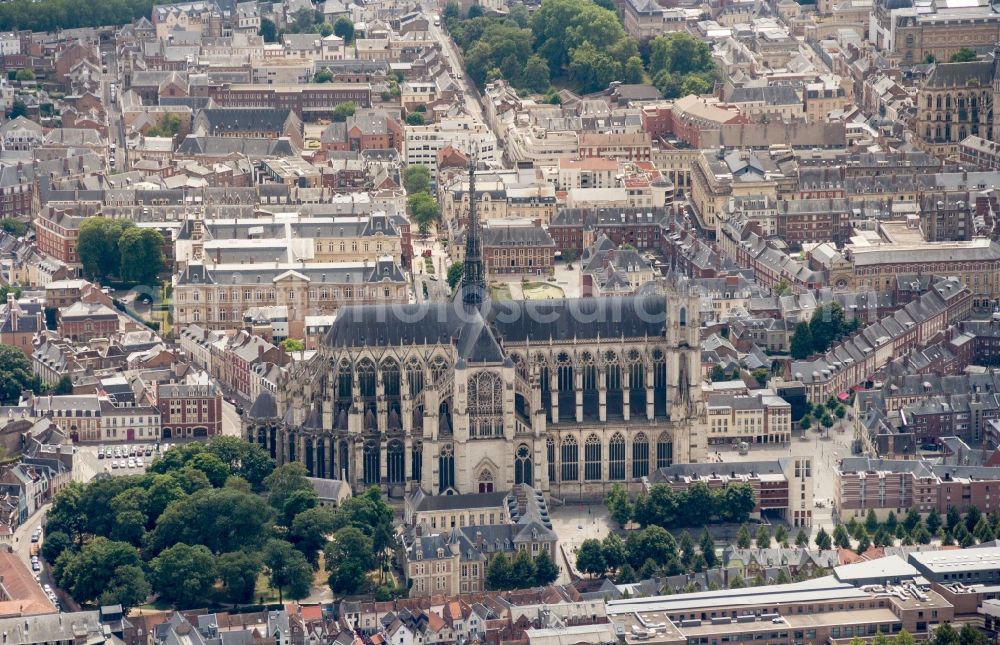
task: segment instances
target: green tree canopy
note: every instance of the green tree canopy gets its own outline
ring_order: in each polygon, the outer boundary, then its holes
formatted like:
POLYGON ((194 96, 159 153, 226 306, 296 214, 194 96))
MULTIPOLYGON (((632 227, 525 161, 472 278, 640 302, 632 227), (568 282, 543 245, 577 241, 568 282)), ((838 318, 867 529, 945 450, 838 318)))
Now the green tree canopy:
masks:
POLYGON ((164 240, 160 232, 155 229, 148 228, 126 227, 122 231, 118 244, 119 248, 120 264, 119 275, 123 281, 135 284, 140 284, 152 286, 158 284, 157 276, 164 266, 164 257, 163 250, 164 240))
POLYGON ((347 118, 355 114, 357 107, 353 101, 338 104, 333 111, 333 120, 336 122, 345 122, 347 118))
POLYGON ((949 61, 951 63, 970 62, 976 60, 977 56, 975 50, 966 47, 962 47, 950 56, 949 61))
POLYGON ((365 573, 372 568, 373 541, 359 529, 354 527, 346 527, 336 531, 324 550, 330 588, 337 594, 348 594, 356 592, 363 585, 365 573))
POLYGON ((134 227, 132 222, 97 216, 86 219, 81 223, 77 243, 77 251, 85 276, 93 280, 103 280, 118 273, 121 267, 121 258, 119 248, 119 241, 125 228, 134 227))
POLYGON ((256 554, 245 551, 223 553, 215 560, 216 572, 221 583, 223 596, 229 602, 233 604, 252 602, 258 575, 262 568, 262 562, 256 554))
POLYGON ((430 172, 428 166, 421 164, 413 164, 407 166, 403 172, 403 184, 407 194, 428 193, 430 186, 430 172))
POLYGON ((578 548, 576 556, 576 568, 582 573, 593 575, 591 576, 603 575, 607 568, 604 557, 602 545, 600 541, 595 539, 586 539, 578 548))
POLYGON ((808 358, 811 354, 813 350, 813 340, 810 325, 805 322, 798 322, 795 328, 790 343, 790 352, 793 359, 800 360, 808 358))
POLYGON ((309 594, 313 573, 312 568, 302 553, 283 540, 273 539, 265 543, 262 555, 263 563, 268 569, 271 586, 279 591, 279 601, 283 602, 284 595, 297 600, 305 597, 309 594))
POLYGON ((333 33, 337 36, 341 38, 347 43, 351 43, 354 39, 354 32, 355 34, 354 23, 347 16, 340 16, 334 24, 333 29, 333 33))
POLYGON ((277 36, 278 32, 275 23, 271 20, 267 18, 261 18, 260 28, 258 33, 263 39, 265 43, 273 43, 277 42, 277 36))
POLYGON ((449 287, 452 291, 458 286, 464 274, 464 264, 461 262, 454 262, 448 267, 447 276, 447 280, 449 287))
POLYGON ((406 117, 406 121, 407 125, 415 126, 419 126, 424 125, 426 121, 423 113, 417 112, 410 112, 406 117))
POLYGON ((21 393, 27 390, 31 390, 37 393, 41 391, 41 382, 37 375, 33 373, 29 359, 21 350, 11 345, 0 345, 0 400, 5 404, 15 404, 19 400, 21 393))
POLYGON ((190 608, 204 604, 215 581, 215 560, 211 552, 204 546, 200 545, 195 546, 179 543, 165 550, 152 560, 150 564, 154 585, 161 597, 170 602, 177 608, 190 608))
POLYGON ((436 200, 427 193, 417 193, 410 196, 407 201, 408 208, 413 219, 418 225, 421 232, 426 232, 431 224, 440 218, 440 207, 436 200))

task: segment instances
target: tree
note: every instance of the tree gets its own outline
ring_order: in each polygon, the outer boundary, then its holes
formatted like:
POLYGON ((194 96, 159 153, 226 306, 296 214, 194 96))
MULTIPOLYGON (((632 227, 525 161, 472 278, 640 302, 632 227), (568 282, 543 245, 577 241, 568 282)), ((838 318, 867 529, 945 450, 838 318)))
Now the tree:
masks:
POLYGON ((464 274, 464 264, 461 262, 454 262, 448 267, 447 274, 447 280, 449 287, 452 291, 458 286, 464 274))
POLYGON ((797 533, 795 539, 795 545, 800 548, 808 548, 809 538, 804 529, 800 529, 797 533))
POLYGON ((784 548, 788 548, 788 535, 787 530, 784 525, 780 524, 776 527, 774 536, 775 540, 778 544, 784 548))
POLYGON ((142 568, 134 565, 125 565, 117 568, 98 599, 99 604, 103 606, 117 604, 121 606, 126 615, 131 609, 144 603, 152 591, 142 568))
POLYGON ((564 248, 561 252, 562 260, 566 263, 568 267, 571 267, 572 263, 576 261, 578 257, 578 251, 574 248, 564 248))
POLYGON ((516 583, 518 588, 527 588, 534 584, 537 571, 535 561, 529 553, 527 549, 518 549, 516 554, 511 564, 512 578, 516 583))
POLYGON ((315 72, 313 79, 313 83, 330 83, 333 81, 334 77, 333 73, 327 68, 323 68, 315 72))
POLYGON ((334 593, 347 594, 356 592, 362 585, 365 575, 372 567, 373 541, 358 528, 346 527, 336 531, 329 542, 324 548, 326 566, 329 573, 328 582, 334 593))
POLYGON ((602 548, 602 553, 606 568, 613 571, 618 569, 626 563, 627 559, 627 553, 624 541, 615 533, 610 533, 604 539, 601 544, 602 548))
POLYGON ((29 68, 22 68, 18 69, 15 75, 15 80, 19 82, 34 81, 36 77, 33 70, 29 68))
POLYGON ((351 43, 354 39, 355 31, 354 24, 350 19, 345 16, 341 16, 333 25, 333 33, 337 36, 343 39, 346 44, 351 43))
POLYGON ((959 640, 959 634, 950 623, 945 622, 939 625, 934 631, 934 638, 929 642, 933 645, 955 645, 959 640))
POLYGON ((472 19, 479 18, 483 16, 484 12, 483 8, 477 4, 472 4, 467 13, 467 18, 471 20, 472 19))
MULTIPOLYGON (((543 550, 535 560, 535 585, 540 586, 551 584, 557 580, 560 572, 560 567, 553 560, 547 550, 543 550)), ((632 568, 626 563, 622 569, 624 572, 625 567, 632 568)))
POLYGON ((793 359, 800 360, 807 358, 812 353, 813 343, 810 326, 804 322, 799 322, 796 326, 790 342, 790 352, 793 359))
POLYGON ((244 551, 221 554, 216 560, 216 572, 223 588, 223 595, 226 600, 234 605, 253 601, 257 579, 262 567, 262 562, 256 554, 244 551))
POLYGON ((772 536, 770 531, 767 525, 762 524, 758 526, 755 537, 755 541, 757 549, 770 548, 772 536))
POLYGON ((742 549, 748 549, 751 545, 751 536, 749 528, 746 524, 742 524, 739 529, 736 536, 736 545, 742 549))
POLYGON ((936 508, 932 508, 925 521, 927 527, 929 531, 936 534, 942 523, 941 517, 936 508))
POLYGON ((681 560, 685 568, 690 568, 694 557, 696 553, 693 539, 688 531, 684 530, 678 540, 678 548, 681 553, 681 560))
POLYGON ((880 524, 876 515, 874 509, 869 509, 865 521, 865 526, 866 530, 870 533, 874 533, 878 528, 880 524))
POLYGON ((860 525, 856 535, 856 537, 858 544, 856 551, 859 555, 862 554, 869 549, 871 545, 871 541, 866 529, 860 525))
POLYGON ((141 568, 141 560, 138 550, 133 546, 123 542, 111 541, 104 537, 95 537, 88 542, 76 553, 66 549, 59 557, 54 572, 58 572, 57 585, 67 590, 79 603, 96 600, 108 589, 119 568, 124 567, 132 567, 141 568))
POLYGON ((603 575, 607 568, 604 557, 601 542, 595 539, 586 539, 578 548, 576 556, 576 567, 580 572, 592 575, 592 576, 603 575))
POLYGON ((720 382, 726 380, 727 376, 726 372, 722 365, 717 363, 712 368, 710 374, 710 380, 713 382, 720 382))
MULTIPOLYGON (((267 541, 262 550, 262 564, 267 568, 271 587, 279 591, 279 602, 283 602, 283 598, 286 594, 292 599, 300 599, 305 597, 309 594, 313 574, 313 570, 301 552, 294 548, 287 541, 272 539, 267 541)), ((365 552, 364 557, 370 557, 370 552, 365 552)), ((328 567, 331 562, 328 558, 328 567)))
POLYGON ((803 431, 808 430, 812 425, 812 418, 807 415, 801 419, 799 423, 800 427, 803 431))
POLYGON ((821 550, 827 550, 832 547, 830 535, 821 526, 814 540, 815 544, 821 550))
POLYGON ((119 275, 123 281, 135 284, 142 284, 152 286, 157 284, 157 275, 162 270, 164 263, 163 247, 164 240, 160 232, 155 229, 130 226, 124 228, 119 239, 119 248, 120 266, 119 275))
POLYGON ((955 506, 949 506, 946 515, 946 526, 949 531, 954 531, 959 523, 961 523, 961 514, 955 506))
POLYGON ((615 579, 616 584, 630 584, 636 582, 637 576, 635 569, 630 564, 626 563, 619 571, 615 579))
POLYGON ((487 589, 496 591, 510 589, 514 586, 512 574, 512 566, 510 560, 505 553, 500 552, 490 561, 485 571, 485 581, 487 589))
POLYGON ((56 385, 52 390, 53 394, 58 395, 68 395, 73 393, 74 386, 71 377, 65 373, 60 378, 56 385))
POLYGON ((8 119, 13 120, 26 115, 27 111, 27 107, 25 103, 19 99, 15 99, 12 104, 11 110, 7 113, 8 119))
POLYGON ((644 82, 645 78, 645 72, 641 57, 637 56, 630 56, 625 64, 623 82, 630 84, 640 84, 644 82))
POLYGON ((197 491, 168 505, 157 521, 155 528, 149 535, 148 549, 154 553, 178 543, 199 544, 208 547, 214 554, 235 551, 262 543, 273 521, 273 515, 260 502, 260 497, 229 488, 205 488, 197 491))
POLYGON ((352 101, 341 103, 333 109, 333 121, 338 122, 345 122, 347 118, 354 115, 356 111, 356 104, 352 101))
POLYGON ((604 502, 610 512, 611 517, 618 525, 623 527, 628 523, 631 518, 633 508, 629 500, 627 491, 621 483, 616 483, 606 495, 604 502))
POLYGON ((843 308, 838 302, 832 302, 817 308, 812 314, 809 324, 812 340, 813 352, 825 352, 846 330, 846 326, 843 308))
POLYGON ((300 495, 297 499, 295 494, 312 492, 315 497, 314 490, 307 477, 307 471, 305 465, 300 462, 290 462, 274 469, 262 482, 267 495, 269 505, 277 511, 285 521, 285 526, 290 525, 293 517, 306 508, 295 508, 303 504, 303 499, 300 495), (294 508, 295 512, 291 512, 294 508))
POLYGON ((715 549, 715 544, 710 534, 706 528, 703 532, 700 539, 700 551, 705 560, 707 567, 714 567, 718 562, 718 558, 715 549))
POLYGON ((834 528, 833 535, 833 540, 838 548, 847 549, 851 548, 851 543, 850 536, 844 524, 839 524, 834 528))
POLYGON ((966 47, 962 47, 950 56, 949 61, 951 63, 955 63, 970 62, 976 60, 977 56, 975 50, 966 47))
POLYGON ((413 126, 420 126, 425 124, 425 119, 424 115, 418 112, 412 112, 407 114, 406 121, 407 124, 413 126))
POLYGON ((427 193, 417 193, 410 196, 407 201, 408 208, 412 217, 422 232, 426 231, 431 223, 439 219, 440 215, 440 208, 436 200, 427 193))
POLYGON ((460 4, 454 0, 450 0, 445 6, 442 15, 445 22, 447 23, 460 18, 460 10, 461 12, 460 4))
POLYGON ((913 637, 909 633, 906 629, 902 629, 895 637, 893 640, 893 645, 915 645, 915 641, 913 637))
POLYGON ((176 608, 189 608, 203 604, 215 580, 215 564, 213 555, 205 546, 199 545, 195 546, 179 543, 165 550, 152 560, 150 564, 154 587, 161 597, 171 602, 176 608))
POLYGON ((582 92, 588 93, 605 89, 613 81, 621 77, 622 65, 609 54, 599 50, 589 41, 585 41, 582 45, 574 49, 570 60, 569 69, 570 77, 575 82, 582 92))
POLYGON ((906 531, 912 534, 916 527, 922 523, 921 517, 919 512, 915 507, 911 507, 908 511, 906 517, 904 518, 903 525, 906 531))
POLYGON ((49 562, 55 562, 59 555, 65 550, 73 546, 72 538, 66 533, 62 531, 48 531, 52 523, 50 521, 46 526, 47 531, 41 547, 41 554, 44 559, 49 562))
POLYGON ((31 363, 21 350, 11 345, 0 345, 0 402, 7 404, 16 404, 22 392, 29 390, 40 392, 41 388, 40 379, 32 372, 31 363))
POLYGON ((12 217, 8 217, 0 219, 0 229, 16 237, 22 237, 26 235, 30 228, 28 224, 12 217))
POLYGON ((124 228, 135 226, 130 222, 97 216, 86 219, 81 223, 78 236, 77 251, 85 276, 93 280, 102 280, 117 273, 121 267, 121 258, 119 250, 119 242, 124 228))
POLYGON ((981 511, 975 506, 970 506, 965 514, 964 521, 966 527, 970 532, 974 531, 975 527, 979 522, 982 517, 981 511))
POLYGON ((539 55, 531 55, 528 59, 521 77, 521 85, 532 92, 541 93, 545 92, 550 85, 550 70, 547 61, 539 55))
POLYGON ((637 562, 640 566, 648 559, 652 559, 656 562, 666 562, 677 555, 677 546, 675 540, 666 530, 659 526, 648 526, 640 530, 630 533, 626 541, 629 562, 636 566, 637 562))
POLYGON ((413 164, 406 167, 403 173, 403 184, 408 194, 423 193, 428 193, 430 186, 430 172, 428 166, 421 164, 413 164))
POLYGON ((318 565, 318 554, 327 542, 327 536, 333 533, 337 523, 337 519, 332 511, 323 507, 315 507, 306 510, 295 516, 291 524, 289 534, 297 547, 315 569, 318 565))
POLYGON ((265 43, 273 43, 277 42, 277 28, 274 22, 267 18, 261 18, 260 28, 258 34, 261 36, 265 43))

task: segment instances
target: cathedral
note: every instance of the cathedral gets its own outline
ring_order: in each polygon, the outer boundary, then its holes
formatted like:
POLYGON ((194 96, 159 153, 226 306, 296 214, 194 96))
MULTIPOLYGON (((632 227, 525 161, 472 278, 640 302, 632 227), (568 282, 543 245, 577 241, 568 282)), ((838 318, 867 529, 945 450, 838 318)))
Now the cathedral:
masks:
POLYGON ((630 297, 507 301, 492 301, 488 293, 477 218, 473 202, 465 244, 464 274, 453 302, 343 306, 317 354, 290 369, 274 396, 265 391, 243 416, 246 439, 260 444, 280 463, 302 461, 313 477, 346 480, 356 492, 374 484, 395 498, 418 490, 435 495, 506 491, 523 482, 558 501, 599 499, 616 482, 638 491, 642 478, 661 466, 704 459, 706 446, 699 430, 702 413, 698 302, 683 284, 630 297))

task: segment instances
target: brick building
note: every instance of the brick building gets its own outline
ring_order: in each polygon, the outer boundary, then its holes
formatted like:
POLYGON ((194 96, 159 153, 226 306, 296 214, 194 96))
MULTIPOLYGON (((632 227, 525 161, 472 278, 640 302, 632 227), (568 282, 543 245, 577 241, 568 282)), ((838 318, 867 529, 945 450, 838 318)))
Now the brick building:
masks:
POLYGON ((62 336, 77 342, 87 342, 94 338, 107 338, 119 331, 120 327, 118 313, 103 304, 78 302, 60 309, 58 313, 58 329, 62 336))
POLYGON ((196 437, 209 437, 222 435, 222 392, 213 382, 211 384, 157 384, 156 389, 156 407, 160 411, 162 439, 196 437))
POLYGON ((570 249, 575 250, 578 256, 602 234, 606 236, 618 247, 628 244, 639 250, 657 249, 661 248, 664 227, 670 218, 670 210, 662 208, 618 208, 610 209, 567 208, 559 211, 549 223, 548 231, 558 249, 563 250, 570 249))
POLYGON ((230 84, 209 87, 209 96, 218 106, 237 107, 261 107, 290 109, 303 121, 314 121, 321 118, 332 119, 335 107, 342 103, 353 102, 359 107, 367 108, 371 106, 371 84, 332 83, 314 84, 314 83, 298 85, 230 84))

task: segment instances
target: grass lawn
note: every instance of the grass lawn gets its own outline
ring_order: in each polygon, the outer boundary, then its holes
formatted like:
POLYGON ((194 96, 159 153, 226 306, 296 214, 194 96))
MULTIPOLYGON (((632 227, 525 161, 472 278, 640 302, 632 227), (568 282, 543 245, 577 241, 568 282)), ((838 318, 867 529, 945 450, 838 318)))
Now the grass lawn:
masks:
POLYGON ((510 288, 507 284, 499 284, 491 286, 491 295, 493 300, 512 300, 512 294, 510 288))
POLYGON ((522 284, 522 288, 525 298, 534 300, 549 299, 558 299, 564 297, 564 291, 558 286, 542 282, 527 282, 522 284))

